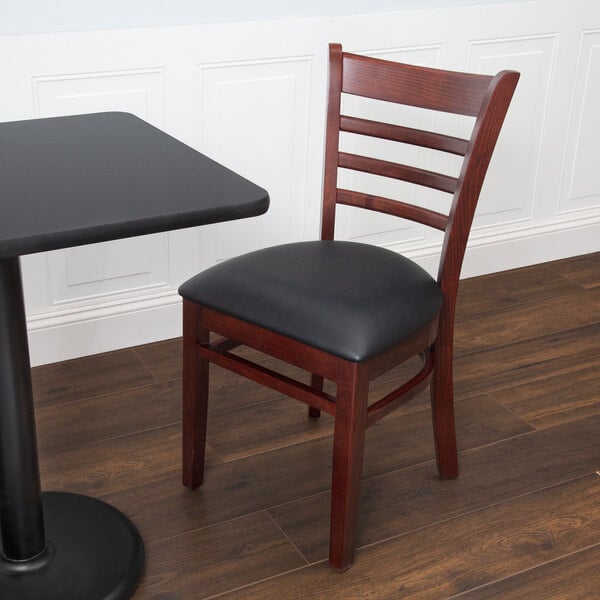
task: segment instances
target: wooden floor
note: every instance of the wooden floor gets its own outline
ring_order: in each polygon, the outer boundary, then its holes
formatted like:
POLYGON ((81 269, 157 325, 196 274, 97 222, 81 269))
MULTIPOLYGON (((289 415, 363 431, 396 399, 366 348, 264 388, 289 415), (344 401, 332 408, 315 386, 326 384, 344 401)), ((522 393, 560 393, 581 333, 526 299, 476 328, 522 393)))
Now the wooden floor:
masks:
MULTIPOLYGON (((343 575, 326 567, 332 419, 308 420, 305 406, 215 368, 208 426, 208 466, 205 485, 195 493, 185 491, 180 484, 180 341, 172 340, 33 369, 43 489, 69 490, 104 498, 132 517, 146 541, 147 566, 135 599, 197 599, 206 598, 278 600, 299 599, 421 599, 454 598, 462 600, 599 599, 600 591, 600 253, 463 281, 456 330, 456 402, 461 474, 456 481, 439 481, 435 470, 428 400, 424 394, 368 431, 356 563, 343 575)), ((390 372, 374 383, 373 392, 379 396, 407 372, 406 368, 390 372)))

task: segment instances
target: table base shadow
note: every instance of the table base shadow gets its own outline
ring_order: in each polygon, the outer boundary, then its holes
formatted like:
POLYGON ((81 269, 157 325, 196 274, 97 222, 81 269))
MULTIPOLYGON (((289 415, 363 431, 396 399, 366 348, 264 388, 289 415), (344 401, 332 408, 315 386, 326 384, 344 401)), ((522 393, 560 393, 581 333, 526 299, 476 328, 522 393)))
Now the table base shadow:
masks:
POLYGON ((101 501, 81 495, 58 492, 44 492, 42 496, 47 543, 45 554, 34 560, 21 563, 0 559, 0 597, 22 600, 119 600, 130 598, 136 587, 143 569, 145 555, 143 542, 137 530, 128 518, 115 508, 101 501))

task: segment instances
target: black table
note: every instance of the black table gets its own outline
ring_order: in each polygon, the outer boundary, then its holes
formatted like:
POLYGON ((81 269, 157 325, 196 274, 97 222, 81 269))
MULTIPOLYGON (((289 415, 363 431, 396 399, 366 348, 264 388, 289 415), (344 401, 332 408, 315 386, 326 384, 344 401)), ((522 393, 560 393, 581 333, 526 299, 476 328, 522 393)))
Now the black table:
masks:
POLYGON ((113 600, 131 597, 144 565, 144 547, 140 535, 128 518, 110 505, 82 495, 59 492, 41 493, 40 485, 25 314, 19 255, 253 216, 267 211, 269 200, 266 191, 132 115, 122 112, 0 123, 0 569, 0 598, 24 600, 113 600))

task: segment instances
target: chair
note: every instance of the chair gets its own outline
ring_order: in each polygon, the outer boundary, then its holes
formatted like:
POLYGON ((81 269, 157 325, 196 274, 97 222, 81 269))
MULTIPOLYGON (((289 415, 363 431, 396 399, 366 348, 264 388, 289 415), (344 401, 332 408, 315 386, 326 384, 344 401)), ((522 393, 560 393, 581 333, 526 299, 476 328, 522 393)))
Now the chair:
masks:
POLYGON ((459 474, 454 420, 452 368, 454 315, 459 276, 467 239, 484 176, 520 74, 505 70, 493 77, 427 68, 345 53, 337 43, 330 45, 330 74, 328 99, 321 240, 288 244, 260 250, 232 259, 204 271, 179 287, 183 299, 183 482, 190 490, 202 485, 206 428, 209 361, 308 404, 310 417, 318 417, 322 410, 334 416, 334 431, 329 562, 334 568, 345 571, 353 562, 366 428, 430 385, 437 466, 441 478, 455 478, 459 474), (334 222, 337 203, 395 215, 445 232, 437 280, 410 260, 388 249, 361 243, 334 240, 334 222), (470 140, 340 114, 343 94, 372 98, 399 104, 476 117, 470 140), (458 178, 419 168, 340 151, 340 132, 391 140, 464 157, 458 178), (338 189, 338 169, 370 173, 442 191, 452 195, 449 214, 354 190, 338 189), (417 354, 424 364, 417 375, 378 401, 368 405, 369 381, 417 354), (307 370, 311 375, 310 385, 294 380, 230 351, 242 344, 307 370), (323 391, 323 379, 337 383, 335 397, 323 391), (210 332, 223 336, 211 342, 210 332))

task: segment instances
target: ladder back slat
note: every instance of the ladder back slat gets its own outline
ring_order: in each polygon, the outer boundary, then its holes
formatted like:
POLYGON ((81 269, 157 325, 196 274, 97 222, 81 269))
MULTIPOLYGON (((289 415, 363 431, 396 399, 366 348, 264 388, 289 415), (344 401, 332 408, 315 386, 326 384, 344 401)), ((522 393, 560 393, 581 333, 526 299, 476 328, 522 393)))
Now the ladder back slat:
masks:
POLYGON ((343 53, 343 71, 342 92, 355 95, 446 112, 473 116, 477 116, 492 78, 491 76, 458 72, 408 65, 403 65, 400 70, 398 63, 385 60, 374 61, 366 56, 343 53))
POLYGON ((457 178, 410 166, 362 156, 355 155, 350 153, 340 152, 338 158, 338 166, 344 168, 373 174, 400 180, 450 193, 454 193, 458 182, 457 178))
POLYGON ((468 140, 451 136, 385 123, 354 117, 342 115, 340 119, 340 130, 346 132, 400 142, 446 152, 462 156, 466 155, 468 140))
POLYGON ((372 210, 411 220, 444 231, 449 218, 444 214, 421 207, 387 198, 344 189, 337 189, 337 203, 350 206, 372 210))

